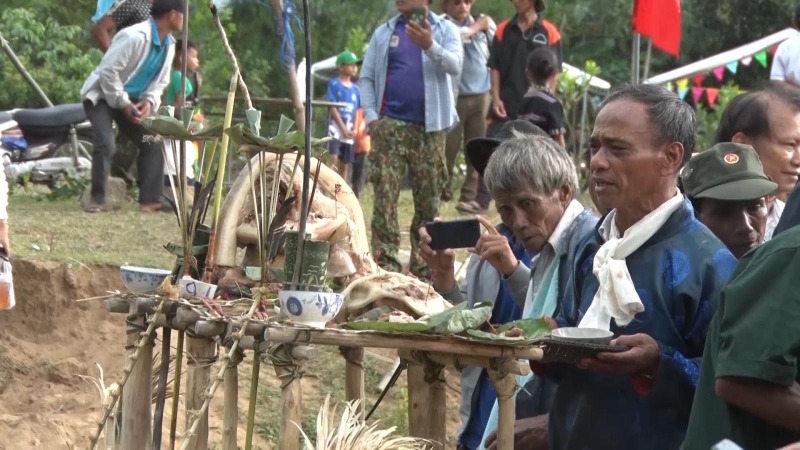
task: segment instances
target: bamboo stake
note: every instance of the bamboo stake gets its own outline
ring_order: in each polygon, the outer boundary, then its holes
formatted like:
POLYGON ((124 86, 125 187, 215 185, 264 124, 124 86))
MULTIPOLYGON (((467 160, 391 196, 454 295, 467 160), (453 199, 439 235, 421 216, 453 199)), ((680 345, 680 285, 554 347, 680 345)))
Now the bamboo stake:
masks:
POLYGON ((242 359, 243 355, 241 352, 237 352, 229 363, 230 369, 224 374, 224 402, 222 443, 221 444, 222 450, 238 450, 237 439, 238 411, 238 384, 239 380, 238 373, 238 366, 242 359))
POLYGON ((363 364, 364 358, 364 347, 350 347, 341 349, 346 361, 346 382, 345 389, 347 402, 358 401, 358 412, 360 420, 364 421, 366 412, 364 407, 365 391, 364 376, 365 372, 363 364))
MULTIPOLYGON (((206 270, 204 278, 204 282, 211 282, 214 266, 215 251, 216 231, 217 224, 222 202, 222 195, 224 188, 224 177, 227 160, 229 145, 229 137, 227 133, 223 133, 219 158, 216 183, 214 190, 214 197, 213 210, 211 220, 211 230, 209 240, 209 247, 206 262, 206 270)), ((231 78, 225 114, 223 122, 223 130, 231 127, 235 100, 236 87, 238 78, 238 73, 235 69, 231 78)))
POLYGON ((512 373, 503 371, 489 370, 489 376, 497 392, 498 406, 497 450, 514 450, 515 402, 514 396, 516 392, 517 386, 516 376, 512 373))
POLYGON ((174 450, 175 446, 176 431, 181 383, 182 368, 182 364, 184 345, 184 331, 179 330, 178 335, 175 364, 175 377, 173 383, 173 392, 170 423, 169 438, 169 450, 174 450))
POLYGON ((260 371, 261 353, 254 352, 254 355, 252 371, 249 403, 248 410, 245 450, 252 450, 252 446, 254 427, 254 423, 256 406, 258 386, 260 371))
POLYGON ((118 387, 116 391, 110 392, 110 401, 104 408, 102 418, 97 422, 95 432, 90 441, 89 449, 94 449, 105 425, 107 419, 114 407, 124 386, 130 375, 136 362, 150 338, 155 328, 155 318, 159 316, 163 309, 166 299, 162 299, 150 321, 148 327, 135 346, 136 350, 131 357, 129 364, 124 367, 122 377, 118 383, 118 387))
POLYGON ((234 340, 229 353, 223 353, 222 360, 220 363, 221 367, 206 395, 205 400, 193 422, 186 434, 181 450, 187 450, 190 438, 194 435, 200 422, 200 417, 207 413, 208 408, 216 390, 220 384, 224 379, 224 375, 229 366, 229 362, 237 350, 241 339, 244 335, 244 330, 247 326, 260 303, 260 299, 258 296, 254 300, 248 313, 243 322, 242 329, 230 335, 234 340))
POLYGON ((162 327, 162 334, 161 363, 160 370, 154 421, 153 428, 153 446, 154 450, 160 450, 162 442, 162 434, 163 416, 166 399, 167 384, 169 375, 169 367, 171 346, 170 345, 172 330, 167 327, 162 327))
POLYGON ((216 345, 213 340, 190 337, 187 342, 187 361, 189 365, 187 376, 187 385, 185 391, 185 424, 183 436, 183 446, 193 450, 208 450, 209 422, 208 413, 200 413, 200 409, 205 400, 205 392, 211 380, 211 370, 217 354, 216 345), (193 436, 188 436, 186 432, 195 419, 199 424, 193 436))

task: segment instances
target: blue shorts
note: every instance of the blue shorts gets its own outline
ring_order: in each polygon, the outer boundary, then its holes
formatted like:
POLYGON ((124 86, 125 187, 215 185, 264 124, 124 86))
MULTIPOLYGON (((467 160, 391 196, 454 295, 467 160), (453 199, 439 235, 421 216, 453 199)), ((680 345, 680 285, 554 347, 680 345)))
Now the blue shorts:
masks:
POLYGON ((351 164, 354 159, 354 152, 353 145, 351 144, 344 143, 338 140, 334 139, 329 142, 328 148, 330 153, 331 154, 338 157, 339 161, 345 164, 351 164))

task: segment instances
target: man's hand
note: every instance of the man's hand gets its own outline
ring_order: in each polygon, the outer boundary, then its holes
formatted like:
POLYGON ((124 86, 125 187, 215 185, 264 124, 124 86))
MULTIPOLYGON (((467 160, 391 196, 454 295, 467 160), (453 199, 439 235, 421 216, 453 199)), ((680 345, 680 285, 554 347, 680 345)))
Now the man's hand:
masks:
POLYGON ((504 103, 499 97, 495 97, 493 101, 493 111, 495 115, 499 118, 504 119, 508 116, 505 108, 504 103))
MULTIPOLYGON (((517 420, 514 425, 514 448, 523 448, 529 450, 548 450, 548 414, 539 416, 517 420)), ((487 450, 497 450, 497 432, 493 431, 487 438, 484 444, 487 450)))
MULTIPOLYGON (((432 239, 425 227, 421 227, 419 231, 420 235, 420 240, 418 244, 420 257, 426 262, 432 273, 432 281, 437 291, 443 292, 447 292, 451 290, 455 287, 454 264, 455 260, 455 253, 452 249, 440 250, 433 250, 430 246, 432 239)), ((440 222, 440 218, 436 218, 433 222, 440 222)))
POLYGON ((150 115, 152 111, 152 104, 147 99, 136 104, 136 107, 139 112, 139 119, 142 120, 150 115))
POLYGON ((499 271, 506 277, 510 277, 518 268, 519 262, 505 237, 501 235, 482 234, 473 251, 480 257, 482 261, 488 261, 493 267, 499 271))
POLYGON ((598 353, 595 358, 586 358, 581 360, 578 367, 583 369, 611 373, 644 374, 654 374, 658 366, 661 352, 659 345, 653 338, 645 334, 624 335, 612 341, 611 345, 631 347, 628 351, 619 353, 605 352, 598 353))
POLYGON ((410 39, 421 48, 424 50, 428 50, 432 46, 433 42, 430 22, 426 19, 422 25, 410 21, 406 27, 406 32, 410 39))
POLYGON ((138 125, 141 120, 139 111, 136 104, 130 103, 123 108, 123 114, 126 119, 132 123, 138 125))
POLYGON ((343 130, 344 138, 349 139, 353 139, 355 138, 355 134, 353 131, 347 130, 343 130))
POLYGON ((475 25, 474 26, 476 27, 477 31, 482 32, 488 31, 491 23, 489 16, 482 15, 475 21, 475 25))
POLYGON ((7 256, 11 256, 10 250, 9 229, 7 220, 0 220, 0 245, 5 249, 7 256))

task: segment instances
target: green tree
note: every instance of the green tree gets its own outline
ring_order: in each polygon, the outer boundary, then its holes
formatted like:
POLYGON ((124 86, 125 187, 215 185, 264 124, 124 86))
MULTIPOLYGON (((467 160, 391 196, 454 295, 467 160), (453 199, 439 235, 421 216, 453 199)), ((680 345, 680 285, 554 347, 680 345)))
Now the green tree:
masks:
MULTIPOLYGON (((32 10, 15 8, 4 10, 0 16, 0 28, 4 37, 33 77, 39 84, 54 104, 76 102, 80 101, 79 91, 84 81, 101 59, 101 53, 97 49, 87 50, 82 46, 81 27, 65 25, 61 25, 51 18, 41 21, 32 10)), ((25 107, 42 107, 42 103, 5 55, 0 55, 0 96, 0 110, 25 107)))

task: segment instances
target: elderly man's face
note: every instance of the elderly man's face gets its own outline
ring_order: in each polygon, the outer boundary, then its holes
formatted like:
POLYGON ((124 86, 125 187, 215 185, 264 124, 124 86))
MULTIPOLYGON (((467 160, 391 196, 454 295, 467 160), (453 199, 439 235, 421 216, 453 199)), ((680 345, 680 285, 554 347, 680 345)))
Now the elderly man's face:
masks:
POLYGON ((590 161, 591 179, 598 202, 606 209, 633 209, 639 211, 652 211, 661 204, 652 204, 654 198, 660 198, 664 187, 662 176, 665 165, 663 151, 652 134, 649 115, 645 104, 623 98, 610 103, 601 110, 596 119, 593 133, 590 142, 592 156, 590 161))
POLYGON ((697 218, 705 225, 723 242, 737 259, 741 257, 750 250, 760 245, 763 241, 765 234, 768 212, 766 198, 761 198, 756 200, 744 201, 725 201, 713 199, 703 199, 698 202, 697 218))
MULTIPOLYGON (((770 131, 768 135, 752 139, 745 137, 743 141, 753 146, 763 165, 764 173, 779 185, 777 195, 784 195, 790 193, 797 182, 800 171, 800 113, 781 101, 775 101, 770 106, 769 113, 770 131)), ((737 140, 736 135, 733 140, 737 140)))
POLYGON ((510 192, 501 190, 494 193, 495 203, 503 224, 510 228, 517 239, 523 243, 528 252, 541 251, 544 247, 561 218, 572 197, 572 191, 566 186, 551 195, 544 195, 530 187, 526 187, 518 191, 510 192))

